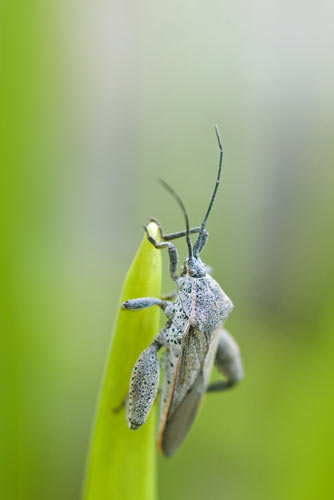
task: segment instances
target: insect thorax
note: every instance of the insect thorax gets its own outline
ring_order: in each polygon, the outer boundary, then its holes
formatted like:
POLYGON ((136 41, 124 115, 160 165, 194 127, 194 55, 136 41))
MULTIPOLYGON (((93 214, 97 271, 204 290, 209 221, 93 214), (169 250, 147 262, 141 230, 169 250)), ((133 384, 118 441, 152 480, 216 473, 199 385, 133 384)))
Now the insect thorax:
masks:
POLYGON ((179 288, 178 298, 182 304, 182 308, 186 316, 197 329, 209 333, 221 326, 233 310, 233 303, 223 291, 217 282, 208 274, 202 278, 192 278, 188 276, 181 277, 177 282, 178 290, 179 288))

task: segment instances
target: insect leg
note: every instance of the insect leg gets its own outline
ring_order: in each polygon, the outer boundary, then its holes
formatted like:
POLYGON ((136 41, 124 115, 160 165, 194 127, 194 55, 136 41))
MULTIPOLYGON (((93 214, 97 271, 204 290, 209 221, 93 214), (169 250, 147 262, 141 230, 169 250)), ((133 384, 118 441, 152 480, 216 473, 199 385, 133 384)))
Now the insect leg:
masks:
MULTIPOLYGON (((173 233, 166 235, 163 232, 162 226, 160 222, 156 219, 151 217, 150 222, 154 222, 158 225, 160 234, 162 240, 167 241, 171 241, 171 240, 186 236, 187 232, 186 230, 173 233)), ((192 228, 189 230, 189 234, 192 234, 200 232, 200 227, 195 227, 197 228, 192 228)))
POLYGON ((163 310, 168 318, 170 318, 174 315, 172 311, 173 307, 170 302, 166 300, 162 300, 158 298, 150 297, 144 297, 142 298, 131 299, 122 303, 121 308, 128 310, 138 310, 150 307, 157 305, 163 310))
POLYGON ((227 389, 233 386, 242 380, 243 376, 243 369, 242 362, 238 345, 229 333, 225 330, 221 330, 219 343, 216 355, 215 364, 218 370, 225 376, 227 380, 211 384, 207 389, 208 392, 214 392, 227 389))
POLYGON ((178 253, 176 248, 172 243, 168 242, 156 242, 149 233, 147 227, 148 226, 144 226, 145 231, 147 235, 149 241, 158 249, 168 248, 169 257, 170 265, 169 263, 170 276, 175 282, 178 278, 177 274, 176 274, 178 266, 179 259, 178 257, 178 253))
POLYGON ((128 394, 121 402, 119 405, 120 406, 115 407, 113 410, 114 413, 118 413, 126 407, 128 399, 128 394))
POLYGON ((142 426, 145 422, 152 407, 158 391, 160 372, 160 368, 157 353, 161 345, 158 341, 153 341, 148 348, 145 349, 139 357, 133 369, 130 381, 129 392, 127 404, 127 419, 129 428, 135 430, 142 426))

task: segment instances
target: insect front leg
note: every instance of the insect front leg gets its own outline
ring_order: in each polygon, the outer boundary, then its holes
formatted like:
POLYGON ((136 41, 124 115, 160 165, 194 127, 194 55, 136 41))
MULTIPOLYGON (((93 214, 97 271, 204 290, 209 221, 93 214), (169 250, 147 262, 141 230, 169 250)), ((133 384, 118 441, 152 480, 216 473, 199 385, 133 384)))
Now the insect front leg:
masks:
POLYGON ((127 417, 128 425, 131 430, 135 430, 144 425, 155 400, 158 391, 160 372, 160 368, 157 353, 162 344, 154 340, 151 345, 141 353, 133 369, 130 381, 129 392, 127 403, 127 417))
POLYGON ((138 310, 150 307, 157 305, 161 308, 169 319, 172 318, 173 314, 172 310, 173 308, 172 303, 167 300, 163 300, 158 298, 150 297, 146 297, 142 298, 131 299, 126 301, 122 303, 122 309, 131 310, 138 310))
POLYGON ((155 247, 157 249, 159 249, 168 248, 169 258, 169 269, 171 278, 175 281, 178 279, 177 273, 178 263, 179 262, 178 253, 176 248, 172 243, 168 242, 158 242, 150 235, 148 231, 147 226, 144 226, 148 239, 155 247))
POLYGON ((215 360, 215 364, 218 370, 226 377, 226 381, 212 383, 207 389, 208 392, 213 392, 225 390, 233 386, 242 380, 243 376, 243 367, 239 347, 231 335, 225 330, 221 330, 219 342, 215 360))
MULTIPOLYGON (((169 234, 164 234, 161 223, 156 219, 152 217, 149 222, 153 222, 157 224, 159 228, 160 236, 163 241, 169 241, 182 237, 186 236, 187 232, 186 230, 181 231, 169 234)), ((193 228, 189 229, 189 234, 199 233, 201 228, 199 227, 195 227, 197 228, 193 228)))

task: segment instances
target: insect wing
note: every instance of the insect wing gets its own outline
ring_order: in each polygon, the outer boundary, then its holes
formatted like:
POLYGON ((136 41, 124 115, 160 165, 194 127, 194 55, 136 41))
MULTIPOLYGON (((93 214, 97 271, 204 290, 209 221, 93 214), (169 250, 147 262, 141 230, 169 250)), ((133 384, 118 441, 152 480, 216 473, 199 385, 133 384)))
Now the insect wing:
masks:
POLYGON ((168 402, 161 423, 159 434, 159 448, 161 452, 167 456, 171 456, 176 450, 184 439, 190 428, 197 413, 206 386, 206 382, 203 370, 205 360, 209 347, 208 341, 204 333, 199 331, 192 326, 188 324, 182 340, 181 348, 168 402))
POLYGON ((193 423, 198 411, 204 391, 203 376, 200 371, 190 391, 186 395, 181 403, 175 411, 173 415, 170 419, 167 419, 160 441, 160 451, 166 456, 172 456, 185 438, 193 423))

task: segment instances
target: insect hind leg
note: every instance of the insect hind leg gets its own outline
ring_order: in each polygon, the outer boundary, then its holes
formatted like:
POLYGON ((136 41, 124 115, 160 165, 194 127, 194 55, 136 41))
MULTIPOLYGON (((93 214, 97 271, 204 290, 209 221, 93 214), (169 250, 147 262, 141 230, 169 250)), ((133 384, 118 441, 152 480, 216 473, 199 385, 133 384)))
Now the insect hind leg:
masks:
POLYGON ((233 387, 234 384, 230 382, 226 381, 218 381, 220 382, 215 382, 209 385, 207 388, 206 392, 220 392, 230 388, 233 387))
POLYGON ((225 376, 227 380, 213 383, 207 387, 207 392, 213 392, 222 391, 231 388, 243 379, 243 367, 239 347, 231 335, 225 330, 220 330, 220 337, 215 362, 217 369, 225 376))
POLYGON ((127 419, 129 428, 135 430, 142 426, 145 422, 152 407, 158 391, 160 371, 159 361, 157 353, 162 344, 154 340, 142 353, 139 357, 135 365, 131 375, 127 405, 127 419))

